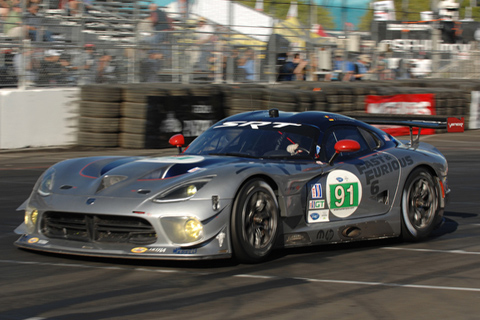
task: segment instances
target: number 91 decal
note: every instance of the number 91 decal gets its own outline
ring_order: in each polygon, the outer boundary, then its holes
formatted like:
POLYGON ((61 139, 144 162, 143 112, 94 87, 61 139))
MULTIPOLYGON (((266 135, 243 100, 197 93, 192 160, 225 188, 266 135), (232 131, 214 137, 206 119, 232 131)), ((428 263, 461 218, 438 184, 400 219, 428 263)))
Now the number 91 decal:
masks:
POLYGON ((345 170, 336 170, 328 174, 327 181, 326 196, 328 205, 333 215, 342 218, 348 217, 354 213, 360 204, 362 197, 362 186, 357 176, 345 170))

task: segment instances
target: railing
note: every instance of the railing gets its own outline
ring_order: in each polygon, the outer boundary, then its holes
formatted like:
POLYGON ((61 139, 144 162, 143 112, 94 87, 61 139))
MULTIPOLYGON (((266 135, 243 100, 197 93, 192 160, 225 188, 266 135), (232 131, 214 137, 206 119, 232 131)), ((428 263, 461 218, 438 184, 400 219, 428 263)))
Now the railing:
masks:
MULTIPOLYGON (((76 15, 67 15, 66 10, 48 9, 48 3, 41 13, 44 19, 34 38, 27 33, 25 23, 14 24, 18 31, 0 33, 0 87, 16 87, 71 86, 93 83, 127 83, 150 82, 195 83, 205 82, 220 83, 233 83, 322 80, 333 71, 333 54, 341 49, 344 58, 354 61, 360 53, 368 53, 372 59, 370 79, 396 79, 397 60, 417 58, 418 53, 406 52, 400 53, 386 52, 388 76, 384 76, 377 65, 379 52, 376 44, 368 40, 365 33, 350 31, 341 31, 331 36, 319 36, 311 32, 311 28, 297 22, 293 25, 272 18, 272 25, 260 26, 254 31, 247 34, 235 31, 244 26, 234 23, 233 15, 230 11, 227 25, 216 24, 212 21, 205 21, 210 28, 198 29, 198 17, 192 14, 188 20, 177 14, 169 15, 175 19, 169 29, 164 31, 153 31, 145 19, 148 15, 148 1, 110 2, 95 1, 93 7, 76 15), (271 36, 264 37, 266 29, 271 36)), ((435 73, 419 68, 410 70, 411 77, 478 78, 480 74, 479 51, 474 50, 462 57, 453 54, 438 60, 439 65, 435 73)), ((1 27, 6 30, 13 24, 0 19, 1 27)))

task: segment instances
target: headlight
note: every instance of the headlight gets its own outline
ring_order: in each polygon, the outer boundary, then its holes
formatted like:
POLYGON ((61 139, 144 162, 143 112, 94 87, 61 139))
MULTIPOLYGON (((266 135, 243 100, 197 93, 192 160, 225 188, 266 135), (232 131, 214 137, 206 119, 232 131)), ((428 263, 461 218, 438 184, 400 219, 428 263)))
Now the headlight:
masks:
POLYGON ((155 202, 159 202, 178 201, 187 200, 194 196, 200 189, 210 181, 214 177, 209 177, 207 178, 186 183, 176 186, 156 196, 153 200, 155 202))
POLYGON ((166 233, 169 239, 173 242, 177 244, 183 244, 197 242, 203 239, 203 224, 195 217, 162 217, 161 222, 162 226, 166 233))
POLYGON ((55 168, 51 168, 47 170, 43 176, 38 188, 38 193, 43 196, 49 196, 52 192, 55 175, 55 168))
POLYGON ((27 209, 25 212, 24 221, 27 228, 28 233, 33 233, 35 230, 35 226, 37 222, 38 216, 38 212, 36 209, 30 210, 27 209))

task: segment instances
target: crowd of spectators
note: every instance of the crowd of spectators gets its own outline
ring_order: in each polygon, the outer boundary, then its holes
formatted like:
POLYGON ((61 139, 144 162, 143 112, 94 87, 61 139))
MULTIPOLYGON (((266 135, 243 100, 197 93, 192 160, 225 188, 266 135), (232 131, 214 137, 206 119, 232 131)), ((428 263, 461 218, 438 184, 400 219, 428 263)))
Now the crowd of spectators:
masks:
POLYGON ((385 80, 406 79, 415 78, 413 71, 413 64, 408 60, 398 58, 396 67, 390 67, 388 59, 381 53, 376 56, 375 63, 373 63, 370 55, 366 54, 361 54, 356 57, 354 61, 344 60, 344 53, 339 51, 340 52, 335 52, 332 72, 327 73, 325 76, 325 81, 349 81, 372 80, 385 80))
MULTIPOLYGON (((79 49, 67 49, 48 45, 34 46, 27 50, 13 49, 4 55, 9 64, 4 63, 0 70, 1 75, 9 75, 8 79, 23 79, 27 84, 44 85, 73 85, 97 83, 112 83, 126 81, 131 56, 122 50, 107 50, 96 47, 92 42, 79 49)), ((184 53, 189 61, 193 75, 201 75, 211 80, 220 72, 224 81, 231 79, 236 82, 248 82, 266 80, 265 74, 266 56, 259 48, 242 45, 236 47, 226 43, 223 38, 221 28, 200 17, 190 27, 192 37, 191 44, 184 53)), ((139 54, 135 54, 135 59, 140 64, 130 69, 137 73, 136 79, 142 82, 162 82, 161 71, 172 67, 172 32, 175 28, 173 20, 160 8, 152 2, 148 7, 148 16, 137 24, 137 32, 140 36, 139 54)), ((29 39, 35 43, 48 43, 54 41, 52 32, 46 24, 40 10, 45 7, 41 0, 0 0, 0 20, 3 34, 9 37, 21 39, 29 39)), ((394 69, 390 68, 386 58, 378 55, 373 63, 370 55, 362 54, 349 61, 343 52, 336 51, 333 57, 333 70, 325 74, 324 81, 348 81, 401 79, 412 78, 411 66, 407 61, 400 60, 394 69)), ((294 52, 280 55, 277 60, 277 81, 302 81, 314 74, 313 80, 317 80, 316 58, 303 52, 294 52)), ((91 0, 52 0, 47 3, 64 10, 67 15, 87 14, 92 7, 91 0)))

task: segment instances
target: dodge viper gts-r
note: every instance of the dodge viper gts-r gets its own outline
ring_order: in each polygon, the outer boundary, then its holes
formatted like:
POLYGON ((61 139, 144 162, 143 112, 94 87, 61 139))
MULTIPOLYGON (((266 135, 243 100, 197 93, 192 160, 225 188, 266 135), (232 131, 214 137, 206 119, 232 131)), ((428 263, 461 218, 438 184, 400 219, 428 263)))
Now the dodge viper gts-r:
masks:
MULTIPOLYGON (((139 157, 99 156, 66 160, 52 166, 42 174, 29 197, 19 209, 24 210, 24 222, 15 231, 22 235, 15 243, 18 247, 48 252, 89 256, 158 259, 203 259, 236 257, 241 262, 255 262, 263 260, 276 248, 326 244, 395 237, 416 241, 427 237, 441 222, 449 190, 447 180, 448 165, 445 157, 434 147, 412 137, 410 141, 400 141, 374 126, 347 116, 317 111, 290 113, 274 109, 238 114, 219 121, 197 138, 179 155, 164 157, 139 157)), ((396 120, 395 123, 413 127, 446 128, 446 123, 435 121, 396 120)), ((181 149, 184 136, 176 135, 170 141, 181 149)))

